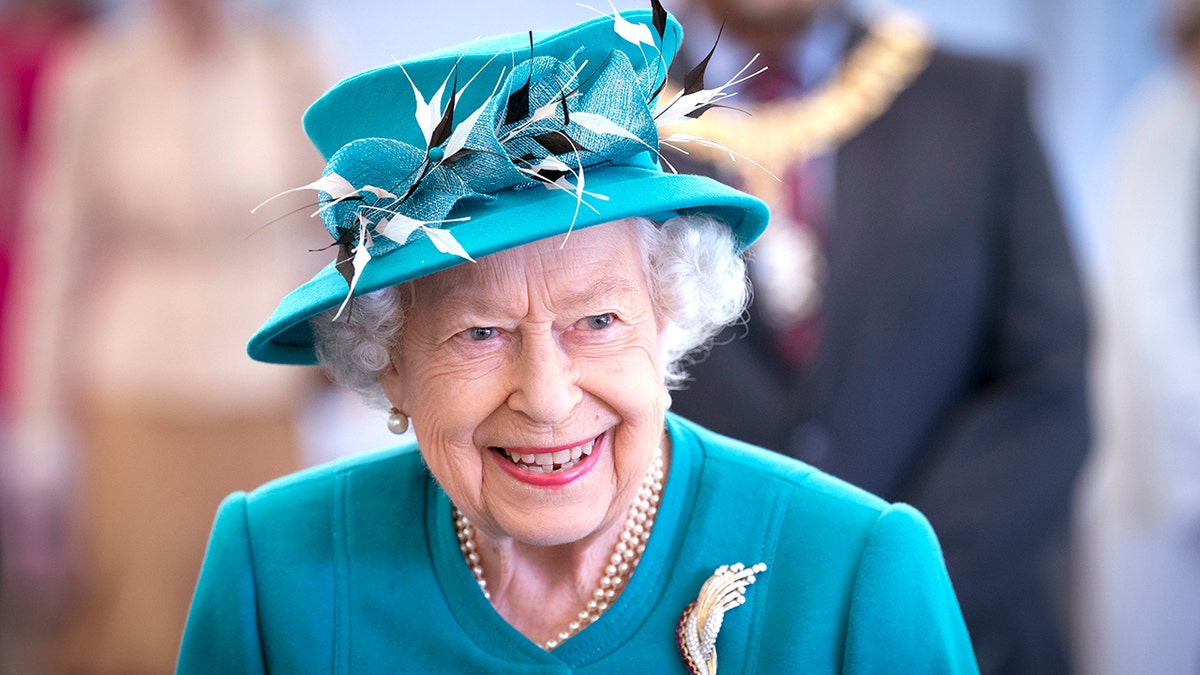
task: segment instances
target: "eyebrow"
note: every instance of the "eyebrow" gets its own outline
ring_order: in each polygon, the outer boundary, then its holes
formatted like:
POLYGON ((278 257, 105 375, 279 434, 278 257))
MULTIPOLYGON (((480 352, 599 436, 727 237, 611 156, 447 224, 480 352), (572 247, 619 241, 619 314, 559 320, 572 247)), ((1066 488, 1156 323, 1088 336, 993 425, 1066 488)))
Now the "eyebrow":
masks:
MULTIPOLYGON (((622 278, 604 277, 584 288, 572 289, 556 296, 554 304, 561 307, 575 307, 591 305, 603 299, 616 297, 619 301, 636 295, 636 287, 630 280, 622 278)), ((459 287, 449 291, 438 301, 439 311, 457 311, 483 315, 493 314, 500 306, 491 299, 468 293, 459 287)))
POLYGON ((576 306, 593 304, 604 298, 616 296, 619 300, 633 296, 636 292, 634 285, 627 279, 622 278, 604 277, 596 283, 584 288, 568 292, 562 296, 557 304, 574 307, 576 306))

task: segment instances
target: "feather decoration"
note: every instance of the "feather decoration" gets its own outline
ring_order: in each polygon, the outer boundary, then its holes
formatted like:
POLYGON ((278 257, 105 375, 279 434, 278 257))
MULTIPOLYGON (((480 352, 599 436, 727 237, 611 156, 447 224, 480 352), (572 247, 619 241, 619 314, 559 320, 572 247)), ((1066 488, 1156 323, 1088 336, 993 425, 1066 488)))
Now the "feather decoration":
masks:
POLYGON ((467 139, 474 128, 481 114, 487 106, 487 101, 481 106, 466 119, 456 127, 448 139, 443 157, 439 163, 451 165, 463 157, 475 151, 465 147, 467 139))
POLYGON ((528 119, 522 124, 506 133, 499 141, 501 145, 507 144, 517 137, 528 128, 537 122, 548 119, 554 116, 556 110, 565 100, 569 93, 569 83, 578 79, 579 75, 587 66, 588 62, 586 60, 577 67, 567 82, 551 100, 535 109, 528 119))
MULTIPOLYGON (((364 269, 371 257, 366 241, 369 222, 363 215, 357 213, 359 237, 357 244, 354 248, 351 263, 353 271, 349 283, 349 292, 334 317, 334 322, 339 318, 353 297, 355 289, 364 269)), ((337 266, 344 265, 344 258, 338 262, 337 266)), ((344 277, 346 271, 339 267, 344 277)))
POLYGON ((338 256, 335 260, 335 268, 342 276, 345 281, 349 285, 353 277, 352 262, 354 242, 358 237, 357 230, 352 227, 338 227, 338 236, 331 246, 336 246, 338 250, 338 256))
POLYGON ((677 144, 691 143, 719 150, 728 154, 732 162, 739 158, 744 159, 768 174, 776 180, 781 181, 778 176, 761 164, 741 154, 714 140, 704 137, 676 132, 669 136, 660 140, 660 146, 666 146, 684 154, 689 154, 677 144))
POLYGON ((532 139, 547 150, 554 155, 561 155, 573 152, 587 152, 587 149, 572 138, 567 132, 559 130, 555 130, 532 136, 532 139))
MULTIPOLYGON (((547 188, 561 190, 575 194, 577 198, 590 197, 603 201, 608 201, 608 196, 583 190, 578 182, 582 169, 578 173, 555 156, 549 156, 534 164, 530 163, 526 166, 517 165, 517 169, 523 173, 544 183, 547 188), (577 183, 573 184, 566 178, 571 175, 577 179, 577 183)), ((582 203, 598 213, 596 208, 583 201, 582 203)), ((577 204, 576 214, 579 209, 577 204)))
POLYGON ((396 200, 398 199, 396 195, 387 190, 370 185, 365 185, 356 190, 360 192, 367 192, 380 199, 387 199, 396 200))
POLYGON ((609 201, 609 196, 584 190, 584 181, 581 172, 577 174, 574 173, 568 174, 576 177, 576 183, 572 184, 565 175, 547 185, 549 189, 560 189, 571 193, 575 195, 577 199, 577 203, 575 213, 577 217, 580 206, 586 206, 594 212, 599 213, 597 209, 582 198, 589 197, 602 201, 609 201))
POLYGON ((634 24, 620 15, 612 1, 609 0, 612 11, 611 15, 584 3, 577 3, 577 6, 591 10, 598 14, 610 16, 614 22, 614 30, 619 36, 634 45, 646 45, 652 47, 657 47, 649 27, 643 24, 634 24))
POLYGON ((553 155, 549 155, 533 164, 533 156, 522 158, 523 164, 515 164, 516 168, 524 174, 544 183, 548 188, 558 185, 558 181, 565 176, 574 173, 570 167, 553 155))
POLYGON ((689 75, 691 90, 685 89, 678 92, 665 104, 660 106, 653 115, 659 128, 679 123, 687 118, 697 117, 706 110, 735 95, 735 93, 726 90, 766 71, 765 66, 748 75, 744 74, 758 58, 757 54, 724 84, 711 88, 704 88, 703 79, 708 57, 694 68, 689 75))
MULTIPOLYGON (((415 107, 415 118, 425 140, 426 150, 442 144, 433 140, 439 132, 438 128, 445 123, 448 114, 452 115, 452 109, 455 102, 467 89, 487 66, 503 52, 496 52, 459 90, 457 86, 458 62, 452 67, 437 90, 432 97, 426 100, 400 60, 395 62, 405 76, 413 90, 415 107), (454 79, 454 89, 445 109, 442 106, 442 98, 452 75, 454 79)), ((474 45, 475 40, 469 44, 474 45)), ((445 134, 449 136, 448 129, 445 134)))
POLYGON ((550 180, 551 183, 559 176, 570 172, 570 167, 553 155, 549 155, 541 159, 536 163, 529 163, 534 157, 523 158, 529 166, 522 166, 518 165, 517 168, 528 175, 543 180, 553 176, 550 180))
POLYGON ((644 140, 618 124, 599 114, 578 111, 574 113, 574 121, 581 126, 595 133, 613 135, 635 141, 646 147, 657 154, 658 150, 644 140))
POLYGON ((455 73, 450 97, 447 102, 441 118, 437 125, 433 130, 427 140, 429 150, 439 147, 449 139, 454 125, 454 115, 455 107, 458 91, 458 82, 457 73, 455 73))
POLYGON ((430 99, 426 99, 408 73, 403 64, 397 61, 397 65, 408 80, 413 90, 415 105, 415 117, 428 149, 435 126, 442 116, 440 102, 446 85, 449 80, 449 73, 443 83, 430 99))
POLYGON ((468 221, 468 217, 434 221, 421 221, 401 214, 397 213, 381 222, 375 228, 375 235, 385 237, 403 245, 413 233, 419 230, 425 232, 430 238, 438 250, 444 253, 449 253, 473 262, 474 260, 457 241, 448 230, 429 227, 429 225, 468 221))
POLYGON ((440 252, 457 256, 471 262, 476 262, 465 250, 454 237, 449 230, 421 226, 421 228, 426 234, 434 245, 440 252))
POLYGON ((683 94, 691 94, 704 89, 704 78, 707 67, 716 49, 724 29, 723 23, 718 30, 718 34, 710 50, 683 78, 683 94))
MULTIPOLYGON (((634 45, 644 45, 652 47, 656 47, 654 39, 649 28, 643 24, 634 24, 623 18, 617 11, 613 5, 614 28, 618 35, 634 45)), ((611 0, 609 5, 612 6, 611 0)))
POLYGON ((745 595, 747 588, 756 582, 756 575, 766 571, 766 564, 760 562, 747 569, 742 563, 720 566, 704 583, 696 600, 687 606, 677 626, 676 643, 690 675, 717 675, 716 641, 726 612, 740 606, 746 602, 745 595))
POLYGON ((330 172, 313 182, 306 185, 282 191, 268 198, 251 210, 252 214, 257 212, 261 207, 282 195, 301 190, 310 189, 326 193, 330 195, 331 202, 337 202, 358 194, 358 190, 345 179, 334 172, 330 172))
MULTIPOLYGON (((511 93, 506 103, 505 125, 513 124, 530 115, 530 90, 532 82, 532 68, 528 75, 525 84, 511 93)), ((533 58, 533 31, 529 31, 530 51, 530 58, 533 58)))
MULTIPOLYGON (((618 124, 599 114, 576 111, 575 116, 576 123, 594 133, 613 135, 635 141, 644 146, 658 157, 672 173, 678 173, 674 166, 663 155, 659 148, 649 143, 618 124)), ((686 154, 686 152, 675 146, 667 146, 686 154)), ((659 146, 664 145, 665 141, 660 141, 659 146)), ((699 139, 701 137, 690 137, 699 139)))
MULTIPOLYGON (((585 179, 583 166, 580 163, 578 173, 575 174, 576 180, 574 186, 570 183, 565 175, 556 180, 552 185, 560 189, 574 193, 576 197, 576 203, 571 222, 562 243, 560 246, 564 248, 573 230, 574 226, 577 221, 580 208, 587 202, 584 200, 585 190, 585 179)), ((598 210, 588 204, 589 207, 598 213, 598 210)))
POLYGON ((564 128, 565 127, 570 125, 570 113, 569 108, 567 102, 567 96, 565 93, 560 100, 560 103, 562 110, 564 128))
POLYGON ((651 0, 652 12, 652 23, 661 40, 665 38, 665 30, 667 23, 668 13, 659 0, 651 0))
POLYGON ((405 243, 413 233, 420 229, 425 223, 396 212, 392 217, 382 220, 375 228, 376 235, 384 237, 401 244, 405 243))

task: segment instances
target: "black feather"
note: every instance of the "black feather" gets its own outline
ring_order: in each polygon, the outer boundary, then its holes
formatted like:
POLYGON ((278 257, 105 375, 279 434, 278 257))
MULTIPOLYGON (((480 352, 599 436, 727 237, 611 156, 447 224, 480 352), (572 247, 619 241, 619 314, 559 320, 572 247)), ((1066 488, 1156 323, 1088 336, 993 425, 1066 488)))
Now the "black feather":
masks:
POLYGON ((683 81, 684 91, 684 95, 691 94, 704 89, 704 77, 707 66, 719 42, 725 24, 722 24, 717 37, 712 47, 706 56, 693 68, 688 72, 683 81))
POLYGON ((457 74, 456 72, 451 93, 441 120, 432 132, 429 144, 429 148, 438 147, 447 141, 451 135, 453 128, 453 123, 455 103, 457 91, 457 74))
MULTIPOLYGON (((510 95, 506 104, 506 112, 504 124, 509 125, 525 119, 530 115, 530 104, 529 100, 531 83, 532 69, 531 67, 526 83, 510 95)), ((533 55, 533 32, 529 31, 530 47, 530 59, 533 55)))
POLYGON ((338 248, 338 258, 335 264, 335 268, 345 280, 347 285, 351 284, 354 272, 353 265, 354 246, 358 239, 357 227, 346 228, 338 227, 337 230, 339 235, 335 243, 338 248))
POLYGON ((661 42, 665 35, 665 31, 667 20, 667 13, 659 0, 651 0, 653 16, 653 24, 659 36, 661 42))
POLYGON ((587 149, 579 144, 564 131, 551 131, 534 136, 533 139, 554 155, 566 154, 575 151, 586 151, 587 149))
POLYGON ((569 174, 571 172, 562 170, 543 169, 533 174, 536 178, 547 183, 554 183, 562 177, 569 174))

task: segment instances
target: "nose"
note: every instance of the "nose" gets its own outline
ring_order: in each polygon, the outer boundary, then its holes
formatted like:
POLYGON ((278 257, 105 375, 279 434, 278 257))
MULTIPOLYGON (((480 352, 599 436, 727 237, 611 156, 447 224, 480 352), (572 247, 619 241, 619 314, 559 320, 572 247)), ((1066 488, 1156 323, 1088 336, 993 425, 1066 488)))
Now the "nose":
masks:
POLYGON ((524 338, 520 353, 512 367, 512 382, 508 402, 510 408, 522 413, 535 423, 552 425, 566 420, 582 399, 582 392, 578 383, 578 376, 570 357, 550 334, 524 338))

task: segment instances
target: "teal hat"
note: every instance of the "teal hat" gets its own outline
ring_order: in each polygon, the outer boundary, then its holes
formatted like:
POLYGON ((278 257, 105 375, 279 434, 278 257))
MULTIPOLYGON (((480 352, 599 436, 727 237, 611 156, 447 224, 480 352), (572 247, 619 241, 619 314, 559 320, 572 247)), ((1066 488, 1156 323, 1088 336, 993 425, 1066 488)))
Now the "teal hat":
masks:
MULTIPOLYGON (((724 87, 703 89, 703 65, 694 70, 683 90, 665 102, 657 102, 682 36, 682 27, 653 0, 653 9, 602 15, 563 31, 498 36, 371 70, 341 82, 315 102, 303 117, 307 134, 329 162, 322 178, 304 187, 318 191, 321 217, 338 250, 336 260, 287 296, 249 342, 248 355, 259 361, 289 364, 315 364, 310 318, 328 310, 352 311, 352 297, 418 278, 477 258, 576 229, 636 216, 660 220, 686 213, 704 212, 728 225, 745 248, 765 229, 769 213, 762 201, 706 177, 664 171, 657 127, 698 115, 729 94, 724 87)), ((663 146, 703 139, 679 135, 661 140, 663 146)))

